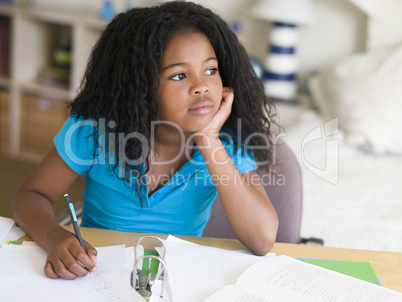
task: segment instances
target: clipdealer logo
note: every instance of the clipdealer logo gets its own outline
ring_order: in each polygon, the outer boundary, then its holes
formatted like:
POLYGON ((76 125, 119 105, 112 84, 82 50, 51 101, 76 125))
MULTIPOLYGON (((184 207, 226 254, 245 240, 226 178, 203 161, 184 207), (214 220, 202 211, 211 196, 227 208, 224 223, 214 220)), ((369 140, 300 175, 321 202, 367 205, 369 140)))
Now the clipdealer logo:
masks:
POLYGON ((338 117, 329 121, 324 124, 324 130, 320 125, 306 135, 302 141, 301 152, 301 159, 306 168, 314 174, 324 180, 332 184, 337 184, 339 181, 339 138, 338 136, 339 132, 338 117), (307 145, 315 141, 323 139, 323 132, 325 135, 325 162, 324 169, 320 169, 320 168, 314 165, 306 159, 306 154, 305 150, 307 145))

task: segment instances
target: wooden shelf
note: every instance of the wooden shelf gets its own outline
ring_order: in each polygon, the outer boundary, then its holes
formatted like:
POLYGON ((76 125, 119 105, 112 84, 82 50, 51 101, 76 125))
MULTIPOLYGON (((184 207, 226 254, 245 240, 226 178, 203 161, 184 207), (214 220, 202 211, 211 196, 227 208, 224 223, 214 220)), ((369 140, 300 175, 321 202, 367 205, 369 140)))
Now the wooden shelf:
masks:
POLYGON ((35 94, 39 96, 43 96, 51 98, 57 100, 72 100, 75 94, 70 90, 67 88, 61 88, 53 86, 47 85, 43 85, 33 82, 24 82, 26 83, 22 83, 18 84, 19 90, 23 93, 30 93, 35 94))
POLYGON ((0 131, 1 152, 20 156, 25 160, 31 162, 38 162, 47 152, 47 148, 51 148, 53 137, 64 122, 68 114, 67 105, 76 95, 92 48, 107 23, 99 18, 98 12, 75 9, 69 9, 36 5, 28 8, 24 8, 10 4, 0 4, 0 17, 7 19, 7 26, 0 27, 0 43, 7 43, 6 52, 0 48, 0 62, 6 62, 5 75, 0 77, 0 89, 8 100, 3 102, 2 111, 3 121, 0 131), (55 51, 67 51, 71 59, 63 67, 55 58, 55 51), (67 86, 53 85, 57 79, 53 77, 54 73, 59 74, 65 69, 63 77, 67 86), (51 102, 51 107, 56 109, 47 111, 30 107, 39 102, 39 108, 47 101, 51 102), (67 41, 67 49, 60 47, 63 38, 67 41), (47 84, 40 83, 37 79, 41 77, 47 84), (26 111, 32 109, 32 116, 26 111), (65 113, 59 108, 66 108, 65 113), (40 141, 35 145, 36 139, 40 141))

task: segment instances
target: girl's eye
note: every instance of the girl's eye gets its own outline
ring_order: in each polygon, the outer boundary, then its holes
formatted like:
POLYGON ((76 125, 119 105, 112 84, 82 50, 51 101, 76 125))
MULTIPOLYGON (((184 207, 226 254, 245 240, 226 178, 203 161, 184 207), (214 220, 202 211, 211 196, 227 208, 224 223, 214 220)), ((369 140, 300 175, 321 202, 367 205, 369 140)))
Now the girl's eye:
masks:
POLYGON ((208 69, 206 72, 207 75, 213 75, 217 73, 218 72, 218 68, 210 68, 212 69, 208 69))
POLYGON ((179 81, 185 79, 186 77, 184 73, 179 73, 179 74, 172 76, 171 79, 174 80, 179 81))

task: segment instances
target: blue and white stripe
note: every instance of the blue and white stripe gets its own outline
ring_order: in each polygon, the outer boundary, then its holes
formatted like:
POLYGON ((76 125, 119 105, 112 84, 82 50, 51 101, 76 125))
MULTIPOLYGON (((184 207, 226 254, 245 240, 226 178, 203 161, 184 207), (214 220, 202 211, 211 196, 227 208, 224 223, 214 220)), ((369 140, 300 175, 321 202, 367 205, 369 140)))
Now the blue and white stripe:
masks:
POLYGON ((290 101, 295 99, 296 89, 296 76, 298 68, 298 61, 296 56, 297 34, 297 27, 293 24, 275 22, 271 31, 271 43, 268 50, 269 52, 265 63, 266 69, 264 76, 264 83, 267 95, 271 97, 290 101))

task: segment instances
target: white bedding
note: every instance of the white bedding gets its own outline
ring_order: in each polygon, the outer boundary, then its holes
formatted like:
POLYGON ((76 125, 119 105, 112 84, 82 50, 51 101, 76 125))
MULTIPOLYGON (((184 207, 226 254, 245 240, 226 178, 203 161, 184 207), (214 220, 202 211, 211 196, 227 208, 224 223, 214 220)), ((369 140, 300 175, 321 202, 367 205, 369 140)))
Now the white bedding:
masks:
POLYGON ((284 139, 294 152, 300 163, 303 177, 304 200, 302 222, 302 237, 314 237, 323 238, 325 246, 402 252, 402 155, 375 155, 364 153, 342 141, 342 134, 325 137, 325 132, 322 138, 306 143, 309 133, 318 127, 324 128, 324 120, 314 111, 305 111, 295 123, 286 127, 286 135, 284 139), (322 172, 324 178, 333 179, 336 174, 339 166, 339 183, 333 184, 319 177, 308 168, 309 165, 325 171, 326 151, 325 142, 330 139, 339 139, 339 165, 331 166, 331 162, 336 161, 337 153, 333 151, 327 158, 329 171, 322 172), (305 143, 303 160, 302 155, 303 138, 305 143))

